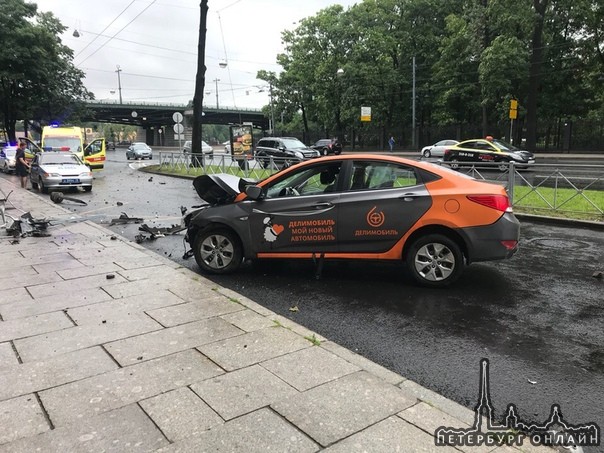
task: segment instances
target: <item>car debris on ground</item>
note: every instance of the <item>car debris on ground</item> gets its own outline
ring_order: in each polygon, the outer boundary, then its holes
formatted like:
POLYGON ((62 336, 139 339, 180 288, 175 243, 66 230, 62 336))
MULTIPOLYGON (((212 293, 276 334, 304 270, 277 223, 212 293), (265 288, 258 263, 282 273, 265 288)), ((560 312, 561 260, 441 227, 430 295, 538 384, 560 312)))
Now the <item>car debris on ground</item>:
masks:
POLYGON ((170 227, 151 227, 146 224, 144 224, 139 227, 139 231, 149 233, 150 236, 145 236, 144 234, 140 234, 135 236, 135 241, 140 244, 146 240, 154 240, 160 237, 163 237, 167 235, 173 235, 178 233, 184 230, 186 228, 182 225, 174 224, 170 227))
POLYGON ((129 217, 126 213, 122 212, 119 218, 115 219, 112 219, 110 225, 136 223, 136 224, 141 223, 145 220, 144 219, 139 217, 129 217))
POLYGON ((58 192, 54 191, 56 192, 51 192, 50 197, 51 201, 52 201, 57 204, 59 204, 63 202, 64 201, 70 201, 86 206, 88 205, 88 203, 82 200, 77 198, 69 197, 64 196, 61 192, 58 192))
POLYGON ((48 219, 34 219, 30 212, 26 212, 20 216, 22 217, 16 218, 11 217, 12 223, 6 223, 6 230, 7 234, 15 237, 25 237, 29 236, 38 237, 47 237, 51 235, 46 231, 51 221, 48 219))

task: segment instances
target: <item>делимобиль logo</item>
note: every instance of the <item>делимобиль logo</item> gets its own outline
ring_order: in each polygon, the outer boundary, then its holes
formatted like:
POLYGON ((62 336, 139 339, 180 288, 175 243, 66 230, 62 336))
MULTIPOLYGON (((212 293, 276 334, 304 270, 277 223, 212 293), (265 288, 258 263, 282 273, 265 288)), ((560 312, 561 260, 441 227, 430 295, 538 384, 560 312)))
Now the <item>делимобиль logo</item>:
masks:
POLYGON ((434 434, 436 446, 498 446, 502 445, 515 446, 521 446, 528 440, 533 446, 560 446, 569 448, 600 445, 600 427, 595 423, 588 423, 580 425, 573 425, 564 421, 559 404, 552 404, 549 418, 541 424, 525 422, 518 418, 515 404, 509 404, 502 424, 495 424, 494 419, 494 413, 489 390, 489 363, 487 358, 481 360, 479 401, 475 408, 474 426, 468 428, 438 427, 434 434))

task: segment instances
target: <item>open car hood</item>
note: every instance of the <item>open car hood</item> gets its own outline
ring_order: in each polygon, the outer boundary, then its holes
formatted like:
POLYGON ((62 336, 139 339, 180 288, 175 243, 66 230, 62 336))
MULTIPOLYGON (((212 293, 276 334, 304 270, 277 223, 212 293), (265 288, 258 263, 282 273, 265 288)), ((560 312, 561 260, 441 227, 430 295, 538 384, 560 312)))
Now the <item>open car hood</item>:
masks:
POLYGON ((223 204, 232 202, 237 195, 245 190, 246 186, 254 184, 254 181, 241 178, 237 176, 226 174, 213 174, 211 175, 203 175, 196 177, 193 181, 193 185, 200 198, 210 204, 223 204))

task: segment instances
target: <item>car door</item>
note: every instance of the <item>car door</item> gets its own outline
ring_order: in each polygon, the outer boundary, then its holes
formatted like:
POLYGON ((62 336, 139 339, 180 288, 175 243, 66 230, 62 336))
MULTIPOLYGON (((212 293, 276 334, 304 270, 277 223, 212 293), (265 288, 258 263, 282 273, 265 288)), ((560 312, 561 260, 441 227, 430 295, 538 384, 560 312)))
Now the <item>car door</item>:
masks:
POLYGON ((40 165, 41 153, 36 153, 33 158, 31 162, 30 169, 30 181, 37 183, 39 179, 40 165))
POLYGON ((461 162, 478 162, 480 154, 480 149, 476 147, 478 146, 476 141, 471 140, 461 143, 458 145, 460 149, 457 152, 457 159, 461 162))
POLYGON ((338 218, 338 200, 340 196, 337 186, 341 162, 332 162, 314 165, 287 172, 282 176, 264 187, 264 198, 253 203, 249 220, 251 241, 259 257, 281 255, 296 253, 314 253, 335 252, 338 248, 336 229, 338 218))
POLYGON ((104 164, 106 159, 106 147, 104 138, 100 138, 92 141, 84 150, 84 163, 92 169, 100 169, 104 168, 104 164))
POLYGON ((25 157, 27 161, 32 161, 35 155, 39 153, 43 152, 42 148, 28 138, 24 137, 22 137, 18 140, 26 142, 27 148, 25 152, 25 157))
POLYGON ((337 231, 340 253, 382 253, 392 248, 426 212, 432 204, 432 200, 421 180, 418 172, 414 167, 394 162, 373 160, 354 160, 348 175, 338 205, 339 221, 337 225, 337 231))

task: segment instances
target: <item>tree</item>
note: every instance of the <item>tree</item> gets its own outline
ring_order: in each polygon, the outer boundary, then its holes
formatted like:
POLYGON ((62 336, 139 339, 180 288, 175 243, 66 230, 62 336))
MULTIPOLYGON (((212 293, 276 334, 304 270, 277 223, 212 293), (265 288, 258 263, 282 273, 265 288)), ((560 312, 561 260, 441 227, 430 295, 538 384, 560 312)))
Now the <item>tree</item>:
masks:
POLYGON ((198 37, 198 48, 197 69, 195 85, 195 90, 193 102, 193 115, 192 138, 192 166, 198 166, 199 162, 196 155, 202 154, 201 144, 202 138, 202 127, 203 99, 205 80, 205 74, 206 70, 205 61, 206 28, 207 24, 208 0, 201 0, 200 7, 200 25, 198 37))
POLYGON ((81 101, 94 98, 83 84, 84 73, 72 64, 73 51, 61 42, 60 35, 66 28, 50 13, 37 13, 37 5, 19 0, 3 0, 0 4, 0 48, 4 50, 0 54, 0 108, 4 125, 10 141, 16 141, 16 121, 34 119, 44 122, 48 122, 57 120, 63 122, 75 117, 81 101))

